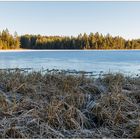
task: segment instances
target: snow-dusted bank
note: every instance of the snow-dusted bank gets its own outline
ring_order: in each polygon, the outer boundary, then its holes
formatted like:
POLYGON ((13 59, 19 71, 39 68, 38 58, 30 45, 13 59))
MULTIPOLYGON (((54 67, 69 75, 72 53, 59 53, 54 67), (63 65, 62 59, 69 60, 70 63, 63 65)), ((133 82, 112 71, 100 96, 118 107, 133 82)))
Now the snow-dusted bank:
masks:
POLYGON ((16 49, 18 50, 14 49, 15 50, 9 49, 10 50, 6 49, 8 50, 0 50, 0 52, 35 52, 46 51, 50 52, 48 51, 56 51, 60 52, 67 51, 75 52, 76 51, 140 51, 140 49, 112 49, 106 50, 108 49, 104 50, 95 50, 91 49, 93 50, 87 49, 82 50, 70 49, 64 49, 66 50, 60 49, 16 49))

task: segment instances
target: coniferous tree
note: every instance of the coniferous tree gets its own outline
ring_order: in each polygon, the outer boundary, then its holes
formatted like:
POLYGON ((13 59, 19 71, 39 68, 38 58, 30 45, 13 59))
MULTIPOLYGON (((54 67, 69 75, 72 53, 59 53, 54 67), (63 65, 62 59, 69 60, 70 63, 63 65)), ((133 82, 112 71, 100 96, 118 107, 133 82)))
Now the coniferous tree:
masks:
POLYGON ((114 37, 113 37, 109 34, 108 34, 104 36, 103 35, 98 33, 97 31, 94 35, 94 33, 90 33, 88 36, 85 32, 82 36, 82 34, 80 34, 76 37, 70 36, 72 37, 64 36, 47 36, 35 35, 31 35, 25 34, 27 35, 18 36, 17 32, 14 33, 14 36, 9 33, 8 29, 1 31, 0 34, 0 49, 16 49, 20 47, 22 48, 31 49, 140 49, 140 39, 126 40, 123 38, 118 36, 114 37))

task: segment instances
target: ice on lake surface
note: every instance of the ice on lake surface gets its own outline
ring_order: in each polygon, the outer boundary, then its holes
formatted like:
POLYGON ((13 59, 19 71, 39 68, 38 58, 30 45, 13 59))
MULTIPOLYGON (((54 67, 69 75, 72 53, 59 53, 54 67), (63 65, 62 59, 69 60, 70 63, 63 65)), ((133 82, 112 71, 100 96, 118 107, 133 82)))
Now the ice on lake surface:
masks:
POLYGON ((105 73, 110 72, 118 72, 134 74, 140 74, 140 51, 138 50, 128 50, 126 51, 123 50, 119 51, 26 51, 0 52, 0 69, 7 68, 33 68, 34 70, 47 69, 58 69, 84 71, 91 72, 100 73, 101 71, 105 73))

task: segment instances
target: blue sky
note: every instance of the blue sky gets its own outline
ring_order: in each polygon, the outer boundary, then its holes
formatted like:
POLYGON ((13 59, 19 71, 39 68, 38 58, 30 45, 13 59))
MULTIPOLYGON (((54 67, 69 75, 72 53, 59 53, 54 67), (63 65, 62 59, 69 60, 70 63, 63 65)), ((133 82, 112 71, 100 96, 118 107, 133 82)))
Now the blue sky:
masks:
POLYGON ((69 1, 63 2, 35 2, 0 2, 0 30, 8 28, 11 33, 14 33, 14 31, 17 31, 19 35, 26 34, 26 33, 30 34, 53 35, 71 35, 75 36, 81 33, 99 32, 100 33, 105 34, 109 33, 114 36, 119 35, 127 39, 140 38, 140 2, 71 2, 67 2, 69 1))

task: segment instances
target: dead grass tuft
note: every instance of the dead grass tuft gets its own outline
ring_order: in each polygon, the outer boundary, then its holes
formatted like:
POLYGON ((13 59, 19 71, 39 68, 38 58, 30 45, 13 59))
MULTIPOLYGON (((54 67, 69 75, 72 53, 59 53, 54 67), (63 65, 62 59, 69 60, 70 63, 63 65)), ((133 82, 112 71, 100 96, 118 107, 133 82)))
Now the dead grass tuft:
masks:
POLYGON ((55 72, 51 73, 31 72, 27 73, 19 71, 15 71, 11 72, 2 70, 0 73, 0 138, 140 138, 140 127, 139 123, 140 119, 140 78, 126 77, 121 74, 110 74, 101 78, 92 79, 87 77, 83 75, 73 75, 55 72))

